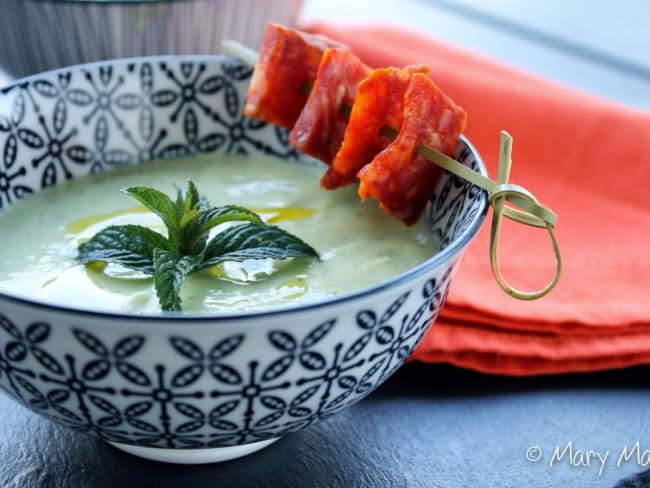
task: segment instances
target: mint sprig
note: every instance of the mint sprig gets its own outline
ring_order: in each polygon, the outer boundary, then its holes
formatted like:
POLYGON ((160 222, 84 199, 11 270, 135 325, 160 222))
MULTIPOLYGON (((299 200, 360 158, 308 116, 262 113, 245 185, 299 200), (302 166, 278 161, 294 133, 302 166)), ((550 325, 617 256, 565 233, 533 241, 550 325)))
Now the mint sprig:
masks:
POLYGON ((243 207, 232 205, 211 207, 206 199, 199 194, 193 182, 189 181, 185 187, 176 187, 177 193, 175 202, 165 193, 149 187, 131 187, 121 190, 137 200, 161 218, 167 230, 167 237, 140 225, 110 226, 100 231, 89 240, 79 246, 77 259, 83 264, 99 262, 116 264, 153 276, 154 287, 163 311, 181 311, 180 293, 182 285, 190 274, 224 262, 265 259, 318 258, 317 252, 302 240, 278 227, 265 224, 257 214, 243 207), (210 238, 210 231, 216 227, 227 222, 241 222, 228 227, 210 238))

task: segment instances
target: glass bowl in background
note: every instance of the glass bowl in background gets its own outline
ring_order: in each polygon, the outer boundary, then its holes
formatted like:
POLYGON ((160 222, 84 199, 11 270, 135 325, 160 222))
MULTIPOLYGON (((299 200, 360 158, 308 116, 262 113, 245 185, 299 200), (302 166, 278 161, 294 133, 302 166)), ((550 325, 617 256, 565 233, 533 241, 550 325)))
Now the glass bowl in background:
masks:
POLYGON ((289 25, 294 24, 302 0, 1 0, 0 11, 0 66, 15 78, 66 66, 109 59, 160 54, 213 54, 221 52, 221 40, 234 39, 252 47, 261 45, 267 23, 271 21, 289 25))

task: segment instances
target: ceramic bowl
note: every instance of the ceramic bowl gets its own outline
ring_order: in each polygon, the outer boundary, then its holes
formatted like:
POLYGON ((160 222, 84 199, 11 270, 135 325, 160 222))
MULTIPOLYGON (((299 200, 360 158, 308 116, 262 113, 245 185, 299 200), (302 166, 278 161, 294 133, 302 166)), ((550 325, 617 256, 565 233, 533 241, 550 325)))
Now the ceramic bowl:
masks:
POLYGON ((261 45, 267 23, 272 21, 291 26, 297 15, 302 0, 0 0, 0 66, 17 78, 70 65, 125 57, 173 54, 219 54, 222 39, 234 39, 250 46, 261 45))
MULTIPOLYGON (((33 301, 0 291, 0 388, 27 408, 59 424, 98 437, 126 451, 147 458, 180 463, 208 462, 233 458, 256 450, 285 435, 322 421, 365 397, 402 365, 437 318, 464 251, 484 221, 487 205, 485 193, 463 180, 444 175, 424 216, 442 249, 425 262, 390 280, 365 289, 311 304, 263 312, 214 315, 133 315, 76 309, 33 301)), ((289 146, 286 131, 247 119, 240 114, 252 70, 233 58, 215 57, 149 57, 78 66, 23 79, 0 91, 4 112, 0 111, 0 206, 2 212, 20 199, 83 174, 105 171, 122 164, 138 164, 151 159, 201 153, 218 149, 241 154, 272 153, 287 159, 300 160, 299 154, 289 146)), ((485 167, 468 141, 462 139, 455 158, 485 175, 485 167)))

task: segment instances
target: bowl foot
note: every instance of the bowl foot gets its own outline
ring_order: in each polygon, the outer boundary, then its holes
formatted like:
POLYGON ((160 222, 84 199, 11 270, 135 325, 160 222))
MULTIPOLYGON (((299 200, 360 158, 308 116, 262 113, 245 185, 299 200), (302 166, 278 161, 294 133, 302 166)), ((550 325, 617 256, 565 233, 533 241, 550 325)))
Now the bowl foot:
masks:
POLYGON ((279 437, 271 439, 237 446, 197 449, 171 449, 136 446, 120 443, 108 442, 113 446, 132 455, 155 461, 179 464, 205 464, 226 461, 247 455, 260 450, 278 440, 279 437))

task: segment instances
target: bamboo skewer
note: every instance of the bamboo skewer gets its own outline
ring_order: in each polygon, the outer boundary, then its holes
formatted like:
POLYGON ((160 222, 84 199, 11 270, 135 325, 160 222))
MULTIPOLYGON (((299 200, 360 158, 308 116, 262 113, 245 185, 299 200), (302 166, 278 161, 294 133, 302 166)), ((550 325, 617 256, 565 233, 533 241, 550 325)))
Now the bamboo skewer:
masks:
MULTIPOLYGON (((558 242, 554 230, 557 223, 557 215, 549 208, 541 204, 532 193, 520 186, 508 182, 511 166, 512 137, 506 131, 501 131, 501 139, 498 172, 498 177, 495 181, 477 172, 427 145, 419 145, 418 154, 449 172, 468 181, 487 192, 490 204, 493 209, 493 215, 490 239, 490 260, 493 273, 498 284, 510 296, 523 300, 533 300, 548 294, 558 283, 562 268, 562 260, 558 242), (530 226, 548 229, 556 261, 555 274, 548 284, 539 290, 526 291, 515 288, 507 282, 501 271, 498 252, 503 217, 530 226), (507 206, 506 202, 517 207, 507 206)), ((258 59, 258 53, 236 41, 228 40, 221 42, 225 53, 240 58, 248 66, 256 66, 258 59)), ((400 132, 393 127, 384 126, 379 133, 393 140, 400 132)))

